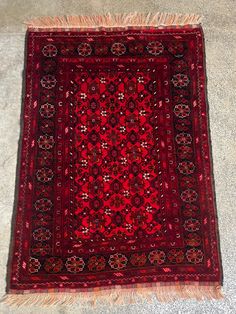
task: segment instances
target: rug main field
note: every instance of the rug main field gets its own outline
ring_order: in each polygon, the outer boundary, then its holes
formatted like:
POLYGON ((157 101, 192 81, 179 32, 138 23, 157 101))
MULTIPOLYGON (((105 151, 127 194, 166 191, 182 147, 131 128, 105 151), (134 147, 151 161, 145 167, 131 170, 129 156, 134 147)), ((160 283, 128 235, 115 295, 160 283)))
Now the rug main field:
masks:
POLYGON ((9 292, 16 293, 46 291, 50 290, 73 291, 95 288, 159 283, 193 283, 207 285, 221 284, 221 269, 219 256, 216 215, 214 201, 205 91, 204 49, 202 29, 198 27, 92 32, 39 32, 29 31, 27 35, 27 58, 26 83, 19 190, 14 236, 9 292))

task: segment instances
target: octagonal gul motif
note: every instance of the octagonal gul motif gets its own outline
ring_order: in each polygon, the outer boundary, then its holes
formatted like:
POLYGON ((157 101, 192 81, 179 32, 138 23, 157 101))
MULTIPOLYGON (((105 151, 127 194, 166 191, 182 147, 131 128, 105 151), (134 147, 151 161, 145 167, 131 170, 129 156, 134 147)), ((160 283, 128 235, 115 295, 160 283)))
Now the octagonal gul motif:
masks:
POLYGON ((119 42, 115 43, 114 43, 111 48, 111 52, 115 55, 120 56, 124 54, 125 54, 126 50, 126 48, 124 44, 119 42))
POLYGON ((89 45, 91 44, 86 43, 82 43, 78 46, 77 51, 78 49, 78 54, 82 56, 89 56, 91 54, 92 50, 91 46, 89 45))
POLYGON ((73 257, 67 258, 66 263, 65 265, 68 271, 72 273, 77 273, 83 271, 83 269, 85 265, 85 264, 82 258, 74 256, 73 257))
POLYGON ((123 269, 126 265, 128 260, 127 259, 125 255, 123 254, 118 253, 111 255, 108 262, 111 268, 118 270, 119 270, 123 269))
POLYGON ((35 203, 34 205, 36 209, 36 210, 40 211, 45 212, 51 209, 52 205, 52 204, 51 200, 50 200, 46 198, 40 198, 42 199, 38 199, 35 203))
POLYGON ((49 45, 44 46, 42 50, 43 55, 47 57, 55 57, 57 54, 57 50, 56 46, 52 44, 47 44, 49 45))
POLYGON ((164 48, 164 47, 161 42, 157 41, 152 41, 154 42, 149 42, 147 46, 147 49, 149 53, 155 56, 159 55, 163 52, 164 48))
POLYGON ((50 89, 54 88, 57 82, 55 76, 49 74, 44 76, 43 76, 40 82, 41 82, 42 87, 44 87, 46 89, 50 89))
POLYGON ((55 109, 54 105, 53 105, 49 103, 47 103, 43 104, 40 108, 40 113, 42 117, 49 118, 53 117, 53 116, 55 113, 55 109))

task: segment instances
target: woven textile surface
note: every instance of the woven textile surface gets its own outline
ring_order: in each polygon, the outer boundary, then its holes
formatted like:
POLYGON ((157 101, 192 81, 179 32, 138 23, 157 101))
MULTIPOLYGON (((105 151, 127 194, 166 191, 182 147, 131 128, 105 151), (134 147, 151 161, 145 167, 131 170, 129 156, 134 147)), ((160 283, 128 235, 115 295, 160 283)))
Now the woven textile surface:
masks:
POLYGON ((137 289, 144 287, 157 290, 162 286, 183 289, 193 287, 193 293, 203 288, 204 293, 217 297, 222 278, 218 244, 217 223, 212 184, 212 172, 205 92, 204 43, 201 26, 188 26, 183 27, 111 29, 82 31, 68 30, 29 30, 27 34, 27 57, 25 78, 26 83, 18 200, 11 257, 9 293, 48 292, 81 292, 116 288, 137 289))

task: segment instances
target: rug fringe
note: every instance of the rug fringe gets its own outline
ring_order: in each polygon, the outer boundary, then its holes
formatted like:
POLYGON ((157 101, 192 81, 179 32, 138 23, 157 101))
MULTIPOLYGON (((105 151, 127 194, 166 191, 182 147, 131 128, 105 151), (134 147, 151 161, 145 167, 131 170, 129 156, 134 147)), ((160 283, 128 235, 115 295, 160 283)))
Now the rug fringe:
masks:
POLYGON ((130 304, 144 302, 152 302, 155 298, 160 302, 169 302, 181 299, 213 300, 222 298, 223 296, 220 285, 201 285, 197 284, 187 285, 172 285, 168 284, 162 285, 163 284, 150 287, 141 287, 133 289, 134 288, 125 289, 119 286, 113 289, 107 290, 95 290, 91 292, 77 292, 39 293, 13 294, 7 294, 2 298, 1 302, 10 306, 14 306, 37 305, 41 306, 64 305, 72 305, 78 303, 82 305, 90 305, 92 306, 104 304, 108 304, 112 305, 117 304, 130 304))
POLYGON ((30 28, 42 29, 55 28, 83 28, 118 27, 141 26, 148 26, 159 27, 163 26, 194 25, 200 24, 201 18, 203 18, 199 15, 193 14, 164 13, 160 12, 154 13, 144 13, 132 12, 134 13, 113 14, 109 13, 102 15, 94 15, 88 16, 84 15, 72 16, 54 16, 56 17, 48 16, 35 18, 31 20, 26 21, 25 24, 30 28))

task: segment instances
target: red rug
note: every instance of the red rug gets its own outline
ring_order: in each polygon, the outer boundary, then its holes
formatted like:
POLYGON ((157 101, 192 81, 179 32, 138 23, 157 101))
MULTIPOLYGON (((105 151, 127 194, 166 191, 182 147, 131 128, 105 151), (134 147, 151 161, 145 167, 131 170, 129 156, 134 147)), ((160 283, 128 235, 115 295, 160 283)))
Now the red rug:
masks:
MULTIPOLYGON (((19 180, 19 192, 14 231, 13 250, 10 263, 10 281, 8 289, 14 304, 14 294, 27 294, 28 299, 15 299, 20 304, 28 301, 30 292, 71 292, 100 291, 115 288, 120 294, 122 287, 140 292, 144 286, 147 291, 153 291, 161 298, 174 299, 180 297, 219 297, 222 278, 217 233, 217 221, 215 208, 207 115, 203 33, 201 27, 190 22, 186 26, 152 27, 135 27, 123 29, 78 30, 40 29, 36 23, 27 35, 26 85, 24 107, 21 158, 19 180)), ((49 295, 48 302, 54 303, 49 295)))

